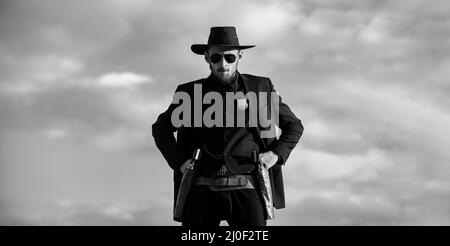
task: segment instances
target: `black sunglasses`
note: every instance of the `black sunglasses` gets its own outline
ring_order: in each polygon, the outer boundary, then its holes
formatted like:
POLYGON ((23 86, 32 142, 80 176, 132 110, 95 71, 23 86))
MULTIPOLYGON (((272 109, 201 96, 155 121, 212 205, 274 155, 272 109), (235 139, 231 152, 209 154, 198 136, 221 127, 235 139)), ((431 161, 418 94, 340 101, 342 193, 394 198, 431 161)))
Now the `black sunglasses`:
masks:
POLYGON ((234 63, 237 59, 237 57, 235 55, 231 54, 226 54, 222 55, 218 54, 214 54, 210 56, 209 60, 213 63, 217 63, 221 61, 222 57, 224 57, 225 61, 230 64, 234 63))

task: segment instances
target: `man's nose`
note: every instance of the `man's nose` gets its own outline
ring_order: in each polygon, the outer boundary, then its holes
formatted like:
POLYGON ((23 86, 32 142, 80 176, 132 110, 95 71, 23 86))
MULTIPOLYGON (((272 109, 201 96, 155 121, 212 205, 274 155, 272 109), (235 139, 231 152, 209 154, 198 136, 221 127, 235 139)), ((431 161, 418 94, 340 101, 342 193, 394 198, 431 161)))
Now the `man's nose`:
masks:
POLYGON ((226 61, 224 56, 222 56, 220 61, 219 64, 220 64, 222 68, 226 68, 228 65, 228 63, 226 61))

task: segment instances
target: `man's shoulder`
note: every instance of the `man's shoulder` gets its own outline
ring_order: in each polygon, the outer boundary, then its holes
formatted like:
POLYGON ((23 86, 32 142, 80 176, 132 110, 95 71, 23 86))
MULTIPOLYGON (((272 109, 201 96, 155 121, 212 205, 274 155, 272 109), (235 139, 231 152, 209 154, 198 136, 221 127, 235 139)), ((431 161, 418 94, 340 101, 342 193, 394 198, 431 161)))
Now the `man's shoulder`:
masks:
POLYGON ((185 91, 191 90, 194 86, 196 84, 200 84, 204 83, 205 79, 206 78, 201 78, 203 79, 200 79, 188 82, 183 83, 178 85, 178 90, 185 91))
POLYGON ((241 74, 243 81, 251 90, 270 90, 271 84, 271 82, 269 78, 268 77, 258 76, 250 74, 241 74))
POLYGON ((242 77, 247 79, 251 81, 266 81, 270 79, 268 77, 260 76, 249 74, 241 74, 242 77))

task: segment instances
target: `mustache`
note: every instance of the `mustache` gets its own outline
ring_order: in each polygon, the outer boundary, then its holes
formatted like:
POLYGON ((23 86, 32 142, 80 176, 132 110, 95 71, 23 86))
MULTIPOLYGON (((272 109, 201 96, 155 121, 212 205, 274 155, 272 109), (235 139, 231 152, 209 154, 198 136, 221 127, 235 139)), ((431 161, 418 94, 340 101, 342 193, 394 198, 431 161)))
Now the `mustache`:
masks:
POLYGON ((228 69, 218 69, 215 71, 220 72, 226 72, 230 70, 228 69))

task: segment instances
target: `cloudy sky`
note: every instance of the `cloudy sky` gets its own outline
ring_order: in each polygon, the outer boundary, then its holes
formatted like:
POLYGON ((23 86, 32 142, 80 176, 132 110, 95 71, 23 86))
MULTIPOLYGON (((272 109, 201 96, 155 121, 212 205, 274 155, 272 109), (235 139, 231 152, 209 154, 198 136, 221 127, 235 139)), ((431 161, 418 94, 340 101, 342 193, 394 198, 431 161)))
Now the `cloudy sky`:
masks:
POLYGON ((169 105, 172 93, 178 84, 207 76, 209 70, 203 58, 190 52, 190 44, 206 42, 211 25, 235 25, 242 44, 256 44, 255 48, 246 50, 239 68, 240 72, 271 77, 278 91, 305 125, 304 135, 284 168, 287 203, 287 209, 277 210, 276 217, 269 225, 450 225, 450 99, 450 3, 445 0, 380 1, 376 0, 353 1, 311 0, 196 1, 130 0, 71 1, 49 0, 36 1, 0 0, 0 225, 178 225, 172 221, 172 182, 171 171, 155 146, 150 129, 157 116, 169 105))

